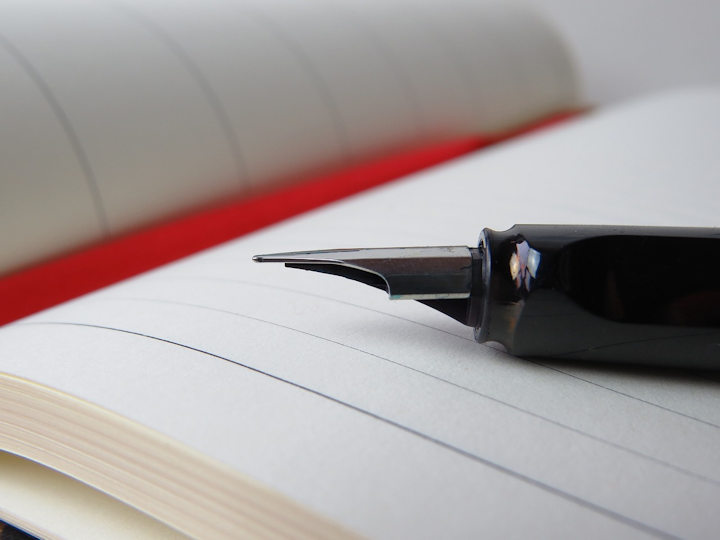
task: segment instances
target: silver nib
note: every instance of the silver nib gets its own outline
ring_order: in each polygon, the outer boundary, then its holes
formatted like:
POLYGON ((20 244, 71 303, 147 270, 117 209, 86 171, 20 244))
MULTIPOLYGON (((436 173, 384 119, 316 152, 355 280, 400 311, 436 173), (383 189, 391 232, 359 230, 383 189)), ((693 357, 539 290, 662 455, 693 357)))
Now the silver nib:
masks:
POLYGON ((413 247, 327 250, 256 255, 252 259, 257 262, 279 262, 291 267, 343 276, 387 291, 391 299, 440 300, 469 298, 471 293, 473 261, 470 248, 463 246, 444 246, 440 247, 413 247))

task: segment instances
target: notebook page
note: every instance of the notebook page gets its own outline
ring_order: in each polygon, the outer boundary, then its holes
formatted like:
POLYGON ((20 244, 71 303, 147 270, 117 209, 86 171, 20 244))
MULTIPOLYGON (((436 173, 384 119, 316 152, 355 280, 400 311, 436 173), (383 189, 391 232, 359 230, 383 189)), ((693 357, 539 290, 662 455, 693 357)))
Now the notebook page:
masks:
POLYGON ((423 144, 505 129, 575 105, 577 91, 567 54, 552 31, 531 12, 497 2, 480 4, 459 0, 425 6, 410 0, 381 1, 195 0, 82 0, 25 2, 14 0, 0 4, 0 66, 3 74, 0 101, 0 159, 3 181, 0 185, 0 229, 21 232, 0 235, 0 274, 97 240, 263 187, 302 179, 423 144))
POLYGON ((2 515, 3 519, 9 521, 40 538, 110 539, 133 538, 150 538, 172 540, 179 540, 187 538, 108 496, 57 472, 16 456, 0 452, 0 468, 2 479, 0 486, 0 501, 13 501, 13 506, 18 508, 17 515, 32 516, 24 522, 16 516, 2 515), (43 523, 37 528, 36 523, 43 523))
POLYGON ((514 222, 611 223, 713 226, 718 211, 717 162, 707 158, 720 141, 720 92, 698 91, 658 97, 601 112, 553 130, 514 141, 303 216, 9 326, 0 331, 0 369, 66 391, 141 422, 243 472, 357 532, 374 537, 506 536, 633 537, 708 537, 720 526, 714 502, 720 494, 720 463, 714 450, 720 443, 720 394, 715 376, 580 367, 519 359, 472 341, 471 331, 416 302, 389 302, 382 292, 339 278, 249 262, 251 254, 286 250, 376 245, 473 244, 481 227, 506 228, 514 222))

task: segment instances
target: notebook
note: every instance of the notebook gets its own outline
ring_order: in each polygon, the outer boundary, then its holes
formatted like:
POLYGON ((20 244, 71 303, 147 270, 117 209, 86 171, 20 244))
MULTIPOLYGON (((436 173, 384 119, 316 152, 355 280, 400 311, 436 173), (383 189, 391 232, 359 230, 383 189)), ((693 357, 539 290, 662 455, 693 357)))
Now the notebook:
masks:
MULTIPOLYGON (((131 530, 138 535, 348 537, 582 536, 587 537, 708 537, 719 527, 713 503, 720 489, 720 472, 713 450, 719 441, 717 376, 708 374, 602 367, 512 358, 498 347, 475 344, 470 330, 418 303, 387 300, 382 293, 343 279, 251 263, 255 253, 323 248, 406 245, 474 245, 481 227, 504 229, 516 222, 715 226, 718 166, 712 157, 720 139, 720 91, 697 89, 650 97, 598 111, 541 132, 520 137, 280 223, 0 328, 0 446, 3 450, 0 517, 42 536, 109 536, 131 530)), ((457 24, 470 20, 451 11, 457 24)))

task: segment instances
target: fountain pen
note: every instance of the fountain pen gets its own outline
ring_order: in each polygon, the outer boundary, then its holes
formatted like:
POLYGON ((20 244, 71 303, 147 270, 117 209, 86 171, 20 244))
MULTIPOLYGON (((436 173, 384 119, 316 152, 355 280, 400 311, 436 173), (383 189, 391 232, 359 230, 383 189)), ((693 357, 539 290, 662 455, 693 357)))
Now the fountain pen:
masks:
POLYGON ((622 226, 516 225, 506 231, 482 230, 478 246, 413 247, 329 250, 256 255, 253 259, 258 262, 282 262, 286 266, 342 276, 387 291, 391 299, 414 299, 473 328, 476 342, 500 342, 509 353, 519 356, 714 369, 720 369, 720 228, 690 228, 622 226))

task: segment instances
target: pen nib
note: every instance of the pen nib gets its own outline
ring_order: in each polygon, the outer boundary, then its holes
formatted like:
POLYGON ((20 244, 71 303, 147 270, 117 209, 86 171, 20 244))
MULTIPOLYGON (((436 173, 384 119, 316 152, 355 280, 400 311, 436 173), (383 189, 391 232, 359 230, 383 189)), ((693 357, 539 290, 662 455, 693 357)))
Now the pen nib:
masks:
POLYGON ((473 278, 472 274, 473 260, 470 248, 463 246, 445 246, 441 247, 413 247, 327 250, 256 255, 253 260, 257 262, 280 262, 291 268, 297 268, 342 276, 387 291, 391 299, 440 300, 465 299, 470 296, 473 278))

